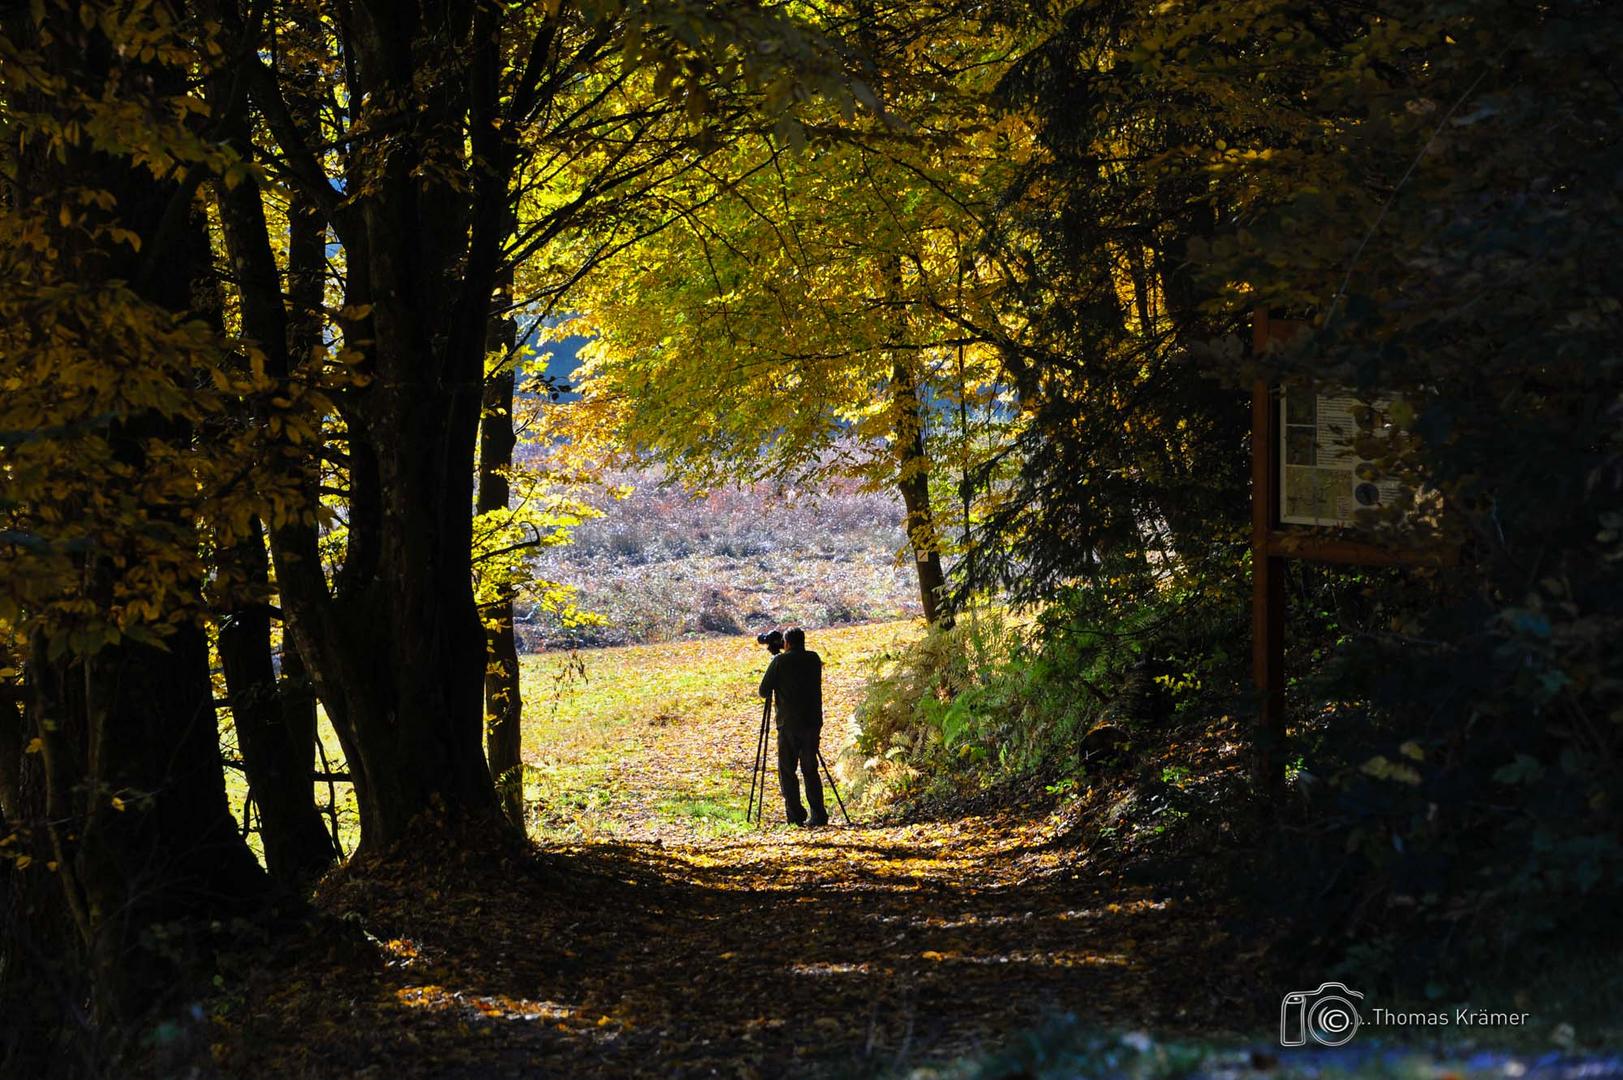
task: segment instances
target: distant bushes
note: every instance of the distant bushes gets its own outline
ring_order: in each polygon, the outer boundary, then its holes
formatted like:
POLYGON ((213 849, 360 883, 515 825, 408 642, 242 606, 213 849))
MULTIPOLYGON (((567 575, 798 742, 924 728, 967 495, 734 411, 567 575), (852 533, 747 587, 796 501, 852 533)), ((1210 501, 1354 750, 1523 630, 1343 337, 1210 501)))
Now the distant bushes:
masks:
POLYGON ((572 625, 553 612, 519 612, 520 648, 608 645, 675 640, 689 635, 742 633, 770 625, 837 626, 917 614, 917 587, 909 567, 896 565, 895 550, 903 544, 901 505, 891 496, 864 492, 848 483, 814 495, 778 492, 766 485, 722 489, 697 497, 663 484, 662 474, 651 470, 615 474, 608 481, 631 488, 625 498, 600 497, 596 502, 603 515, 576 528, 572 544, 544 551, 539 559, 539 576, 573 588, 580 608, 598 617, 589 623, 572 625))

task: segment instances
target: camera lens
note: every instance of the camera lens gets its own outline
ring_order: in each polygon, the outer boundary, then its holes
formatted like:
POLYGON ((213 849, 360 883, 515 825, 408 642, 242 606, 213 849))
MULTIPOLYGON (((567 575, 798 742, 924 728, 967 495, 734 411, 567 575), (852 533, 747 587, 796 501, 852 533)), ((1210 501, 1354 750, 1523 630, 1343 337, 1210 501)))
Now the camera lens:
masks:
POLYGON ((1306 1026, 1314 1041, 1323 1046, 1332 1047, 1343 1045, 1352 1039, 1357 1032, 1361 1019, 1355 1007, 1346 998, 1333 994, 1328 994, 1314 1002, 1307 1010, 1306 1026))

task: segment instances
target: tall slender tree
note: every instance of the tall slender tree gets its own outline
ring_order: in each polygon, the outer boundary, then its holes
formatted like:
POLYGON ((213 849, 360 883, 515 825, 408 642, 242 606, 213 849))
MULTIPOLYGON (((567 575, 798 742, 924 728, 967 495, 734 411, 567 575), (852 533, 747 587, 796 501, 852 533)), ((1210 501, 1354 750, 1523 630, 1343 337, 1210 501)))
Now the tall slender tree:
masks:
MULTIPOLYGON (((524 823, 523 774, 521 751, 522 702, 514 624, 515 583, 504 578, 494 581, 481 610, 486 632, 487 666, 485 678, 486 738, 487 757, 505 817, 522 830, 524 823)), ((486 344, 495 366, 486 376, 482 401, 476 510, 481 515, 506 515, 512 498, 510 478, 517 438, 514 419, 517 345, 516 321, 511 312, 513 279, 510 271, 502 276, 496 299, 496 311, 490 322, 486 344)))

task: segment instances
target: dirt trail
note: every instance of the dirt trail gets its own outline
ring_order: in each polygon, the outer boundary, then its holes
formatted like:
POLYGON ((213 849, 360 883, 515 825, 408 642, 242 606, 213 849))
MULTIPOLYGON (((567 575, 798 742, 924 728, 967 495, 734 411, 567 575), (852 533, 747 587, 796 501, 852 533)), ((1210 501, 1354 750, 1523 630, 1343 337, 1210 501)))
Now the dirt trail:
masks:
MULTIPOLYGON (((714 819, 656 810, 676 793, 723 793, 741 809, 754 749, 754 720, 685 715, 678 704, 618 732, 612 752, 614 840, 547 845, 502 856, 449 853, 415 869, 343 875, 324 892, 325 906, 364 925, 371 943, 359 948, 300 946, 286 968, 268 967, 251 988, 227 1057, 236 1068, 308 1076, 879 1076, 952 1060, 1064 1012, 1103 1026, 1206 1027, 1223 1024, 1228 988, 1192 959, 1222 945, 1196 905, 1117 884, 1067 842, 1065 818, 977 817, 904 826, 718 828, 714 819)), ((770 823, 783 812, 773 790, 767 802, 770 823)))
MULTIPOLYGON (((424 877, 369 882, 357 895, 334 894, 333 907, 361 909, 380 959, 271 989, 268 1012, 298 1009, 296 1045, 268 1048, 279 1069, 305 1075, 418 1076, 708 1076, 871 1075, 950 1060, 1064 1011, 1110 1026, 1211 1024, 1221 987, 1202 986, 1191 958, 1209 946, 1206 926, 1177 903, 1110 887, 1044 846, 1044 832, 1018 822, 979 818, 951 824, 797 832, 680 844, 653 841, 556 849, 497 868, 484 861, 424 877)), ((251 1042, 287 1039, 288 1027, 274 1023, 251 1042)))

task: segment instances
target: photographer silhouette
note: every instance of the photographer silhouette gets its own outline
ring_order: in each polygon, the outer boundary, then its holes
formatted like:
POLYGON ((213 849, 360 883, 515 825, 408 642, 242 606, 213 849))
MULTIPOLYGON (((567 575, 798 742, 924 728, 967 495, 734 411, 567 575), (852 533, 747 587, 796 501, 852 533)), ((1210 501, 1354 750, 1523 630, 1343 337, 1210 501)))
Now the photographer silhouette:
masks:
POLYGON ((818 775, 820 731, 823 719, 822 710, 821 657, 805 648, 805 634, 801 628, 792 628, 784 635, 785 651, 773 657, 762 679, 758 693, 775 709, 778 738, 778 773, 788 821, 794 825, 822 826, 828 823, 821 782, 818 775), (804 782, 810 814, 800 800, 800 784, 796 776, 797 765, 804 782))

